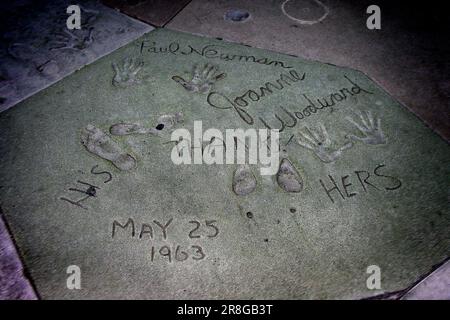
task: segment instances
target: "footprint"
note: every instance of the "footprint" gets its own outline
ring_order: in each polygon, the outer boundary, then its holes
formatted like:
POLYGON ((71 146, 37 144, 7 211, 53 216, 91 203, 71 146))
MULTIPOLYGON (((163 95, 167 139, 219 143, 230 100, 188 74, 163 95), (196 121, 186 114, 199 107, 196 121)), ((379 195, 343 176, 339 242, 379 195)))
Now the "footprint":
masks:
POLYGON ((281 162, 276 177, 278 185, 286 192, 298 192, 302 191, 303 187, 303 181, 299 173, 288 159, 284 158, 281 162))
POLYGON ((115 124, 110 127, 110 132, 112 135, 121 136, 135 134, 156 134, 156 129, 152 128, 145 128, 142 124, 136 123, 117 123, 119 124, 115 124))
POLYGON ((157 130, 161 130, 164 128, 168 129, 183 121, 183 113, 181 112, 177 112, 173 114, 171 114, 163 115, 158 118, 158 123, 156 127, 157 130))
POLYGON ((119 169, 123 171, 130 170, 136 166, 136 159, 130 155, 124 152, 117 143, 112 140, 109 136, 99 129, 92 125, 87 125, 85 129, 82 130, 81 141, 88 151, 102 158, 111 162, 119 169))
POLYGON ((256 186, 256 179, 249 167, 246 165, 240 165, 236 170, 233 177, 233 191, 238 195, 244 196, 249 194, 255 190, 256 186))
POLYGON ((158 118, 156 126, 153 128, 145 128, 142 124, 138 123, 121 123, 115 124, 110 127, 110 132, 112 135, 121 136, 135 134, 150 134, 159 135, 162 130, 171 128, 178 123, 183 121, 183 114, 180 112, 176 112, 178 113, 172 114, 163 115, 158 118))

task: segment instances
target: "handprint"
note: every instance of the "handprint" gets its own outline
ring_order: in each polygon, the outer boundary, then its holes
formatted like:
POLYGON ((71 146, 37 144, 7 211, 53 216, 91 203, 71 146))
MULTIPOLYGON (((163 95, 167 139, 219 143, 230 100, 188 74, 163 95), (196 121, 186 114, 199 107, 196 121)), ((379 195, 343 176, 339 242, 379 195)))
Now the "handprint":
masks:
POLYGON ((349 117, 346 117, 346 119, 358 128, 364 135, 363 137, 359 137, 352 134, 347 135, 347 139, 348 138, 353 141, 360 141, 366 144, 372 145, 385 144, 387 143, 387 139, 384 135, 381 128, 381 119, 373 117, 370 111, 365 113, 365 116, 361 111, 359 115, 361 123, 356 122, 356 121, 349 117))
POLYGON ((70 31, 64 29, 62 33, 56 34, 56 40, 52 41, 51 44, 50 50, 61 50, 65 49, 80 50, 84 50, 92 44, 93 40, 92 34, 93 28, 70 31))
POLYGON ((114 86, 123 88, 141 82, 137 77, 138 72, 140 71, 143 65, 143 61, 137 59, 131 58, 126 58, 120 62, 120 66, 116 63, 112 64, 115 74, 112 82, 114 86))
POLYGON ((319 124, 318 129, 310 129, 306 127, 301 131, 299 131, 297 142, 302 146, 314 152, 319 159, 324 162, 327 163, 333 162, 339 158, 344 150, 351 148, 353 146, 353 142, 349 141, 340 148, 333 148, 331 140, 327 131, 323 124, 319 124))
POLYGON ((222 79, 226 77, 225 73, 218 74, 218 68, 215 66, 206 64, 202 67, 198 66, 200 65, 195 65, 192 72, 192 79, 189 81, 184 80, 181 76, 173 76, 172 79, 176 82, 180 84, 187 90, 191 92, 196 92, 205 93, 211 89, 215 82, 222 79))

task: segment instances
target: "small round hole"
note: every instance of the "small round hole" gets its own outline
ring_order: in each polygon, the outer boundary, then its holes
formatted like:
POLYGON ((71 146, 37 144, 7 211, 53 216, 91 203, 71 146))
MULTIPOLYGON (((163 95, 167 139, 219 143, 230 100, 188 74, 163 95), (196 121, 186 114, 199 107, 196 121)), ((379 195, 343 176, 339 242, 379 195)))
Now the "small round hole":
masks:
POLYGON ((95 197, 96 195, 96 189, 92 186, 90 186, 86 191, 86 195, 87 193, 90 197, 91 196, 95 197))
POLYGON ((252 219, 253 217, 253 213, 251 212, 247 212, 246 214, 249 219, 252 219))
POLYGON ((250 14, 248 11, 237 9, 233 9, 226 12, 224 18, 226 20, 230 20, 236 22, 241 22, 246 20, 249 18, 250 14))
POLYGON ((158 124, 156 127, 157 130, 162 130, 164 128, 164 124, 158 124))

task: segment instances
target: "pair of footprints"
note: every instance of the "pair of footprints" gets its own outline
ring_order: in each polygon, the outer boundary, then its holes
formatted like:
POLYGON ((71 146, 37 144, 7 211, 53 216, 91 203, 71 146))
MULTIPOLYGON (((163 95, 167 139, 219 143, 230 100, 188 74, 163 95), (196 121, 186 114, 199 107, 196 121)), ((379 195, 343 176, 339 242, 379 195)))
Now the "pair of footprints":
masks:
POLYGON ((317 157, 323 162, 328 163, 335 161, 341 156, 342 152, 352 147, 358 141, 368 145, 373 145, 386 144, 387 140, 381 128, 381 119, 374 117, 370 111, 364 113, 362 112, 358 113, 359 122, 350 117, 346 117, 347 121, 353 124, 362 134, 362 136, 358 136, 351 134, 347 134, 346 137, 347 142, 342 146, 338 148, 334 147, 329 135, 324 125, 320 123, 316 129, 304 127, 303 130, 299 130, 298 134, 297 141, 301 146, 314 152, 317 157))
MULTIPOLYGON (((297 193, 302 191, 304 183, 302 177, 292 163, 287 158, 283 158, 280 163, 279 168, 276 174, 276 181, 279 187, 286 192, 297 193)), ((240 165, 234 173, 232 186, 234 193, 240 196, 244 196, 250 194, 256 189, 257 183, 255 176, 248 165, 240 165)))
MULTIPOLYGON (((100 129, 90 124, 81 131, 81 142, 89 152, 101 158, 110 162, 121 171, 125 171, 130 170, 136 167, 137 161, 135 157, 128 153, 115 141, 107 134, 100 129)), ((136 134, 147 134, 160 136, 163 131, 171 128, 178 123, 183 121, 183 116, 181 112, 165 115, 160 116, 157 121, 159 123, 154 127, 149 128, 139 123, 123 123, 113 124, 110 128, 111 135, 116 136, 122 136, 136 134)))
MULTIPOLYGON (((196 64, 193 68, 190 80, 186 80, 180 76, 176 75, 171 79, 183 86, 187 91, 192 92, 206 93, 213 87, 216 82, 226 77, 226 73, 220 73, 217 66, 206 64, 202 66, 196 64)), ((144 65, 143 61, 137 58, 126 58, 119 63, 113 63, 112 66, 115 73, 112 82, 114 86, 122 88, 128 87, 134 84, 139 84, 142 82, 138 75, 144 65)))

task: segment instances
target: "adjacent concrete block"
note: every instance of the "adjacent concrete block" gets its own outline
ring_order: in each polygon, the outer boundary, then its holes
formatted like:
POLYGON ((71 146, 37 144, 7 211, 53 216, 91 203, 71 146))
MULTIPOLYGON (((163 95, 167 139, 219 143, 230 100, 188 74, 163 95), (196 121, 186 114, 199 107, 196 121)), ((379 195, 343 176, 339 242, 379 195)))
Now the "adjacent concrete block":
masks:
POLYGON ((69 30, 65 24, 70 14, 66 13, 67 7, 74 3, 64 0, 56 1, 25 1, 4 3, 1 7, 2 15, 2 23, 4 27, 0 49, 0 112, 5 110, 27 97, 52 84, 102 56, 122 46, 154 28, 125 16, 92 0, 79 2, 81 13, 81 30, 69 30))
POLYGON ((0 300, 14 300, 18 299, 27 300, 33 300, 37 298, 33 289, 23 273, 22 263, 19 258, 15 247, 12 241, 1 216, 0 217, 0 300))
POLYGON ((163 26, 168 22, 181 10, 192 0, 172 0, 168 1, 164 0, 129 0, 125 1, 119 0, 101 0, 104 4, 117 9, 128 15, 155 26, 163 26))
POLYGON ((438 268, 429 275, 423 279, 402 297, 403 300, 450 300, 450 259, 444 263, 438 268))

